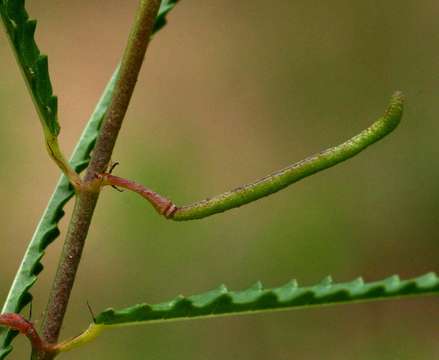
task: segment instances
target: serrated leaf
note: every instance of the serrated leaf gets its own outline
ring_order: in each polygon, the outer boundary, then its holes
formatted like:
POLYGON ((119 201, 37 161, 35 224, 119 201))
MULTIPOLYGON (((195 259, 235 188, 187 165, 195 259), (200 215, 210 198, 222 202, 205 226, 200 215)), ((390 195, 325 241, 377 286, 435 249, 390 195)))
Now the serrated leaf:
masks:
POLYGON ((264 289, 260 283, 244 291, 230 291, 223 285, 216 289, 203 294, 186 297, 181 296, 169 302, 154 305, 142 304, 120 310, 108 309, 96 316, 96 325, 101 325, 105 327, 175 320, 232 315, 310 307, 333 305, 343 303, 373 301, 391 298, 439 293, 439 279, 435 273, 429 273, 418 277, 407 280, 400 280, 398 276, 393 276, 380 281, 366 283, 360 278, 350 282, 340 283, 333 283, 329 276, 315 286, 299 287, 296 281, 292 281, 281 287, 270 289, 264 289))
POLYGON ((402 281, 396 275, 380 281, 366 283, 360 278, 344 283, 334 283, 329 276, 314 286, 300 287, 294 279, 283 286, 272 289, 264 289, 260 282, 243 291, 231 291, 224 285, 203 294, 186 297, 181 295, 169 302, 154 305, 142 304, 119 310, 108 309, 98 315, 95 322, 91 324, 88 329, 78 336, 59 344, 57 348, 59 352, 69 351, 92 341, 104 331, 115 327, 193 319, 266 312, 350 303, 373 301, 409 296, 439 294, 439 279, 435 273, 429 273, 418 277, 402 281))
POLYGON ((49 134, 54 137, 58 136, 60 129, 57 117, 57 98, 54 96, 48 70, 48 60, 46 55, 41 54, 34 38, 36 24, 36 20, 30 20, 27 12, 24 6, 24 0, 2 0, 0 3, 0 14, 10 40, 12 47, 36 106, 46 135, 49 134))
MULTIPOLYGON (((64 206, 74 195, 74 191, 67 178, 63 175, 59 180, 33 236, 29 244, 2 310, 2 314, 10 312, 19 313, 32 299, 32 295, 28 292, 37 279, 38 274, 43 270, 43 266, 41 262, 47 248, 60 234, 58 224, 64 215, 64 206)), ((90 154, 94 146, 98 132, 107 108, 109 104, 117 75, 116 72, 104 92, 73 153, 71 161, 72 165, 78 172, 82 170, 87 166, 90 159, 90 154)), ((0 332, 0 360, 4 359, 12 349, 10 343, 17 333, 1 327, 0 332)))
MULTIPOLYGON (((29 290, 37 279, 37 275, 44 269, 41 260, 48 245, 54 241, 59 235, 58 223, 64 215, 64 205, 74 196, 74 192, 67 179, 63 174, 58 182, 27 249, 3 307, 2 313, 10 312, 19 313, 31 301, 32 297, 29 290)), ((115 83, 118 76, 119 67, 117 67, 93 113, 76 146, 70 161, 75 171, 80 172, 88 166, 91 152, 95 145, 99 130, 112 97, 115 83)), ((0 327, 0 360, 4 359, 12 349, 10 343, 17 333, 0 327)), ((166 14, 175 6, 177 0, 163 1, 158 16, 154 34, 166 24, 166 14)), ((0 9, 7 5, 21 9, 20 1, 8 1, 0 0, 0 9)), ((32 33, 35 28, 35 22, 30 21, 26 23, 32 33)), ((27 13, 14 10, 16 14, 27 19, 27 13)), ((35 52, 35 47, 23 46, 26 51, 35 52)), ((56 98, 52 98, 51 108, 56 109, 56 98)), ((39 66, 46 66, 41 62, 39 66)), ((26 55, 26 59, 31 58, 26 55)))
POLYGON ((167 21, 166 18, 167 14, 171 11, 180 0, 162 0, 153 31, 153 35, 165 26, 167 21))

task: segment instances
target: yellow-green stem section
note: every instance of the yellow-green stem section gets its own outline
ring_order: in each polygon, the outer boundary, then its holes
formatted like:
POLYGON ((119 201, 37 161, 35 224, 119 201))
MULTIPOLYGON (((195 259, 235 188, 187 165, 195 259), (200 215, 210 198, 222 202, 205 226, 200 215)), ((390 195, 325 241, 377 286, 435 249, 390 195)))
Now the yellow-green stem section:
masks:
POLYGON ((57 138, 46 134, 46 147, 48 152, 50 156, 65 175, 69 180, 72 185, 76 188, 79 188, 81 184, 81 179, 78 174, 71 166, 64 156, 60 149, 59 144, 57 138))
POLYGON ((99 336, 104 329, 104 325, 95 324, 91 324, 87 330, 80 335, 72 339, 59 344, 55 349, 59 352, 66 352, 81 346, 93 340, 98 336, 99 336))

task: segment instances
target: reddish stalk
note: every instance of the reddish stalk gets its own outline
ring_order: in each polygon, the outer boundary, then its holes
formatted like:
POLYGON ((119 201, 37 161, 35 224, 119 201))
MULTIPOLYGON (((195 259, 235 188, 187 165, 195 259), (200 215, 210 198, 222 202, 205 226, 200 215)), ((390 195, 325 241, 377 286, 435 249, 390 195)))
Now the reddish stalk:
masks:
POLYGON ((0 315, 0 325, 7 327, 13 330, 17 331, 26 336, 29 340, 31 344, 33 351, 39 354, 51 354, 55 355, 58 351, 56 348, 56 345, 50 344, 45 341, 40 337, 33 324, 29 321, 25 319, 20 315, 15 313, 7 313, 0 315))
POLYGON ((150 189, 136 182, 115 176, 108 173, 101 174, 97 174, 96 177, 102 181, 100 186, 104 186, 108 185, 112 186, 116 186, 130 190, 138 194, 150 202, 150 203, 159 214, 164 216, 167 218, 171 218, 178 209, 176 205, 172 201, 150 189))

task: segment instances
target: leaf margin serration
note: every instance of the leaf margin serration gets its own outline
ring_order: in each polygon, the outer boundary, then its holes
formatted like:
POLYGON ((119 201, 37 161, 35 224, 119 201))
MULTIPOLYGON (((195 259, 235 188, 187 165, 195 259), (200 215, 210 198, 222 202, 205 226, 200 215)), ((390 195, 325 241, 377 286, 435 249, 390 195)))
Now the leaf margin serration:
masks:
POLYGON ((25 0, 0 0, 0 15, 21 71, 24 77, 31 94, 41 120, 46 137, 49 136, 56 138, 60 131, 57 112, 58 108, 58 102, 57 98, 53 93, 53 89, 48 70, 48 57, 39 50, 34 38, 37 22, 36 20, 30 19, 25 7, 25 0))
POLYGON ((435 273, 431 272, 411 279, 401 280, 397 274, 375 282, 364 282, 361 277, 348 282, 334 283, 330 277, 324 279, 316 285, 303 287, 299 287, 297 280, 292 280, 283 286, 265 290, 260 282, 243 291, 231 291, 224 285, 205 293, 187 297, 181 296, 167 302, 153 305, 145 303, 117 310, 108 308, 96 316, 96 325, 105 327, 122 326, 142 323, 172 321, 221 316, 234 315, 302 308, 333 305, 344 303, 354 303, 412 296, 410 297, 433 294, 439 294, 439 278, 435 273))

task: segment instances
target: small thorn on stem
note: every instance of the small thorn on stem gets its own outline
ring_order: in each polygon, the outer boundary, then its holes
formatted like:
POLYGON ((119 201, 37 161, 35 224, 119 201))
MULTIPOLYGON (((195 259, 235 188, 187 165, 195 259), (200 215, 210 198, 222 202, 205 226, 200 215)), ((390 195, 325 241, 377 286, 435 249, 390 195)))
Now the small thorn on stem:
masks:
POLYGON ((114 185, 112 185, 110 186, 119 192, 124 192, 124 190, 120 189, 116 186, 114 185))
POLYGON ((86 302, 88 309, 93 321, 93 323, 96 323, 96 319, 93 311, 88 301, 88 299, 86 302))
POLYGON ((117 162, 110 162, 108 173, 111 174, 112 174, 112 172, 115 168, 115 167, 119 165, 119 162, 115 161, 117 162))
POLYGON ((29 319, 28 321, 30 322, 32 318, 33 303, 32 299, 29 304, 29 319))

